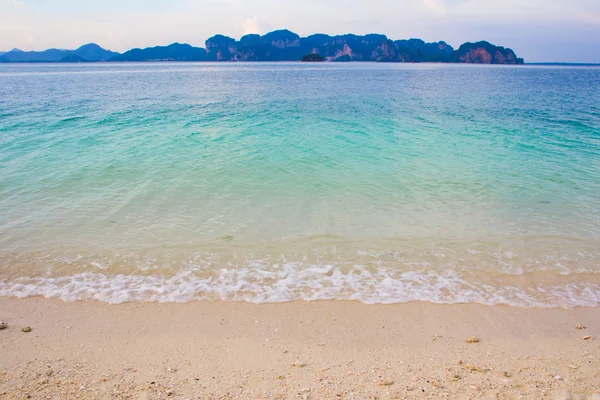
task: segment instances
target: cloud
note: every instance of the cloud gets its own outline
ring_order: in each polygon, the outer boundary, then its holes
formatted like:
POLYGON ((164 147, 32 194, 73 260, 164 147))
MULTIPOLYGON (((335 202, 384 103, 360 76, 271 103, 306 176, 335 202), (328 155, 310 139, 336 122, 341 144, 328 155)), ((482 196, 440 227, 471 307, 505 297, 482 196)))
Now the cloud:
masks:
POLYGON ((600 26, 600 13, 589 13, 578 12, 574 13, 575 18, 576 18, 583 22, 592 24, 600 26))
POLYGON ((437 14, 439 15, 443 15, 447 14, 447 9, 445 5, 442 0, 423 0, 424 4, 437 14))
POLYGON ((255 16, 251 18, 246 18, 241 22, 240 27, 240 31, 242 35, 253 34, 263 34, 271 30, 271 26, 268 24, 261 21, 255 16))
POLYGON ((262 33, 260 28, 259 21, 258 21, 256 16, 253 17, 244 19, 241 24, 241 28, 244 35, 249 34, 260 34, 262 33))
POLYGON ((434 12, 439 15, 445 15, 454 10, 463 3, 465 3, 465 0, 423 0, 423 2, 428 8, 434 12))

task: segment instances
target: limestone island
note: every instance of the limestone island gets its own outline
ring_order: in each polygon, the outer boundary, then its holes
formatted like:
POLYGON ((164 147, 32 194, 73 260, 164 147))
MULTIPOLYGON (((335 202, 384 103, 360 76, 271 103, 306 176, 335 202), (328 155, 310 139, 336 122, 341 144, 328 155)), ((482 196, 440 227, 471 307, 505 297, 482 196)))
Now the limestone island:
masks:
POLYGON ((368 34, 363 36, 351 34, 332 36, 325 34, 314 34, 304 38, 286 29, 271 32, 264 35, 252 34, 246 35, 238 40, 219 34, 207 39, 204 48, 178 43, 165 46, 132 49, 121 54, 106 50, 93 43, 82 46, 75 50, 50 49, 38 52, 27 52, 16 49, 0 55, 0 62, 135 62, 186 61, 192 62, 211 61, 263 61, 327 61, 344 62, 353 61, 404 62, 419 63, 424 62, 490 64, 524 64, 524 59, 518 57, 512 49, 494 45, 485 41, 463 44, 456 50, 450 45, 443 41, 429 43, 419 39, 393 40, 382 34, 368 34))

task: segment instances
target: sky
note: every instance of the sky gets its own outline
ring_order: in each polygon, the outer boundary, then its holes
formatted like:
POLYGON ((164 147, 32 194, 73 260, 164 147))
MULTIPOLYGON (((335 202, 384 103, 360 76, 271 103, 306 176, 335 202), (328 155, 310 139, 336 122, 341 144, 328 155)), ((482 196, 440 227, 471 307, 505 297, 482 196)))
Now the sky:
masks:
POLYGON ((111 50, 122 52, 135 47, 144 47, 181 42, 204 48, 204 41, 217 32, 236 38, 248 33, 263 34, 276 29, 288 29, 302 36, 318 33, 335 34, 353 33, 357 34, 382 33, 393 39, 420 38, 427 41, 443 40, 455 47, 467 41, 487 40, 495 44, 511 48, 528 62, 600 62, 600 0, 300 0, 11 0, 0 0, 0 52, 18 48, 25 50, 42 50, 48 48, 74 49, 85 43, 94 42, 111 50))

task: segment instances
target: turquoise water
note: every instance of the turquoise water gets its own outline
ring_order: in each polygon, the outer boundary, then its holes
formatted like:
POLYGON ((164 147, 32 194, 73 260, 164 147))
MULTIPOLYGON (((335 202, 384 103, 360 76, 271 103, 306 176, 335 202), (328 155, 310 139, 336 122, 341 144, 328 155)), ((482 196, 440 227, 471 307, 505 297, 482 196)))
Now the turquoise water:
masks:
POLYGON ((217 299, 262 302, 327 299, 353 299, 375 304, 420 300, 444 303, 473 302, 530 307, 600 306, 600 67, 526 67, 353 63, 162 64, 0 65, 0 296, 43 296, 71 300, 96 299, 109 302, 217 299))

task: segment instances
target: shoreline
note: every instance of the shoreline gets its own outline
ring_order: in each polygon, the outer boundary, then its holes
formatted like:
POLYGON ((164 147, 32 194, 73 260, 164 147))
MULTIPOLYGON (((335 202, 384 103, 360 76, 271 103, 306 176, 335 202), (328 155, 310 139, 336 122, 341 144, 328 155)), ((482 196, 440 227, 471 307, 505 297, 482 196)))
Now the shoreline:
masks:
POLYGON ((129 303, 114 305, 91 301, 71 303, 41 298, 18 299, 2 297, 0 301, 0 319, 9 323, 8 329, 0 331, 0 398, 139 399, 186 398, 370 398, 567 398, 600 399, 600 308, 552 309, 528 309, 470 304, 446 305, 419 302, 388 305, 370 305, 347 301, 298 302, 261 304, 215 302, 165 303, 129 303), (479 343, 466 343, 470 337, 478 337, 479 343), (20 332, 26 326, 33 328, 31 333, 20 332))
MULTIPOLYGON (((126 269, 110 274, 86 271, 70 275, 50 275, 40 270, 34 271, 35 278, 14 276, 0 281, 0 297, 26 298, 39 296, 68 302, 97 300, 109 304, 122 304, 130 302, 154 303, 183 303, 193 301, 247 302, 254 304, 280 303, 298 301, 358 301, 369 305, 401 304, 419 301, 437 304, 479 304, 489 306, 507 306, 525 308, 551 308, 570 309, 578 307, 600 307, 600 274, 592 272, 578 272, 563 274, 552 271, 497 271, 493 269, 473 271, 430 270, 424 271, 399 271, 395 268, 377 267, 373 264, 366 266, 361 262, 353 267, 319 264, 290 262, 280 265, 275 263, 264 266, 247 265, 239 268, 218 269, 205 269, 201 271, 174 271, 169 275, 154 271, 132 274, 126 269)), ((17 274, 27 270, 27 266, 10 265, 9 270, 17 274)), ((78 265, 68 265, 72 269, 78 265)))

